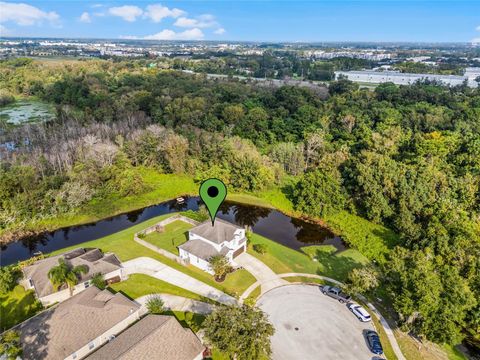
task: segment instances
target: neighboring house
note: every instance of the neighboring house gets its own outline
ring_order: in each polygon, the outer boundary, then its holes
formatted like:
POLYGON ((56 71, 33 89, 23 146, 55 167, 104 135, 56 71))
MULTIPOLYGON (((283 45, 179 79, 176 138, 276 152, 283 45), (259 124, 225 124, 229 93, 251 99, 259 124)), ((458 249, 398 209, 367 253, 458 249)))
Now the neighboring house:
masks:
POLYGON ((175 317, 171 316, 157 315, 148 315, 130 327, 111 341, 95 352, 88 356, 87 360, 137 360, 141 359, 164 360, 202 360, 205 348, 197 337, 190 329, 182 327, 175 317))
POLYGON ((38 261, 31 265, 24 268, 23 271, 25 278, 22 284, 28 289, 34 289, 38 298, 43 304, 47 306, 56 302, 60 302, 70 297, 70 291, 64 286, 56 293, 48 276, 48 273, 51 268, 58 265, 58 258, 64 258, 67 264, 73 267, 80 265, 85 265, 89 271, 85 274, 80 274, 79 282, 74 289, 74 294, 77 294, 90 286, 90 280, 94 274, 98 273, 102 274, 108 283, 118 282, 125 279, 126 275, 123 270, 120 260, 112 253, 103 254, 99 249, 95 248, 86 249, 84 248, 79 248, 61 255, 53 256, 38 261))
POLYGON ((26 360, 57 360, 66 359, 70 360, 81 359, 111 339, 141 317, 141 306, 120 293, 113 294, 107 290, 101 290, 93 286, 86 290, 51 308, 42 312, 13 328, 20 332, 20 338, 23 350, 22 358, 26 360))
POLYGON ((189 231, 189 240, 178 247, 180 258, 205 271, 212 273, 209 260, 212 256, 219 255, 224 255, 232 264, 235 257, 246 251, 246 242, 245 229, 223 220, 217 218, 213 227, 210 220, 209 220, 198 225, 189 231))

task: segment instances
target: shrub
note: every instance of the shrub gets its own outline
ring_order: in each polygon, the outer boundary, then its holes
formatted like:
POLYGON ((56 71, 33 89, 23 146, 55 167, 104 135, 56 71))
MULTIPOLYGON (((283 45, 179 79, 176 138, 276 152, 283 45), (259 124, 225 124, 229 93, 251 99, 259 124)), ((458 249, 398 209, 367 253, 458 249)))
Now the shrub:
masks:
POLYGON ((147 301, 146 306, 149 312, 153 314, 160 314, 164 312, 165 311, 164 302, 161 298, 160 296, 150 296, 148 300, 147 301))
POLYGON ((97 287, 102 290, 106 288, 106 282, 104 277, 101 273, 97 273, 95 274, 94 274, 91 280, 92 285, 96 286, 97 287))
POLYGON ((19 269, 15 266, 6 266, 0 268, 0 292, 2 293, 6 293, 12 290, 16 286, 17 282, 21 276, 21 273, 19 269))
POLYGON ((254 244, 253 246, 253 250, 258 253, 260 254, 264 254, 266 253, 268 248, 267 245, 263 244, 254 244))

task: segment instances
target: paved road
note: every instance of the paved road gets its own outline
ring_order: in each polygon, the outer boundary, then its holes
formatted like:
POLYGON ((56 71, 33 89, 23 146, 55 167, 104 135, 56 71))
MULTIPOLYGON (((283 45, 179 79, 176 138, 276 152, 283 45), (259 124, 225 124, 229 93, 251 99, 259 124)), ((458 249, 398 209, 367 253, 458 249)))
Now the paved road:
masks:
POLYGON ((212 312, 214 307, 213 305, 204 302, 191 299, 179 296, 169 294, 165 294, 154 294, 146 295, 134 300, 139 303, 143 306, 145 306, 149 298, 153 296, 157 296, 161 298, 164 302, 164 306, 167 310, 178 311, 185 311, 202 314, 208 314, 212 312))
POLYGON ((251 286, 252 290, 259 285, 261 286, 261 294, 262 294, 274 288, 284 285, 288 284, 288 282, 282 279, 267 266, 264 263, 248 253, 244 253, 235 258, 235 262, 243 267, 249 272, 256 278, 258 283, 256 283, 251 286))
POLYGON ((128 274, 140 273, 148 275, 188 290, 226 305, 233 305, 237 304, 237 300, 219 290, 196 279, 164 264, 154 259, 147 257, 140 257, 122 263, 123 266, 128 274))
POLYGON ((372 324, 359 322, 350 312, 344 304, 322 294, 317 286, 299 285, 287 285, 272 290, 261 296, 257 304, 261 309, 267 313, 276 330, 272 339, 273 360, 282 360, 301 359, 306 360, 331 359, 354 360, 370 360, 376 357, 368 350, 363 334, 364 329, 373 329, 372 324))

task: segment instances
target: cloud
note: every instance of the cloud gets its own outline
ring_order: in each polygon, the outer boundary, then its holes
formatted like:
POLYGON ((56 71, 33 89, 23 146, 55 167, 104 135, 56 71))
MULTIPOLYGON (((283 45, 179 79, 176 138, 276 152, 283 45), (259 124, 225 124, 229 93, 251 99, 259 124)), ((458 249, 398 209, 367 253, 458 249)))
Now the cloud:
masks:
POLYGON ((43 11, 36 7, 23 3, 14 3, 0 2, 0 23, 11 21, 19 25, 25 26, 36 25, 40 24, 44 21, 47 21, 51 23, 55 23, 60 19, 59 15, 55 12, 47 12, 43 11))
POLYGON ((170 17, 173 18, 177 18, 180 16, 186 14, 183 10, 176 8, 171 9, 165 6, 159 4, 147 5, 145 12, 144 17, 151 19, 153 22, 157 23, 161 21, 162 19, 170 17))
POLYGON ((215 30, 214 33, 214 34, 221 35, 225 33, 227 31, 223 28, 219 28, 215 30))
POLYGON ((87 12, 83 12, 79 18, 79 20, 80 22, 89 23, 91 22, 91 18, 89 13, 87 12))
POLYGON ((480 31, 480 25, 478 26, 477 26, 475 30, 478 31, 480 31))
POLYGON ((203 32, 198 28, 194 28, 192 29, 186 30, 182 32, 176 32, 172 30, 168 29, 163 30, 155 34, 143 37, 143 39, 148 40, 200 40, 204 38, 203 32))
POLYGON ((114 16, 122 17, 125 21, 132 22, 136 21, 137 17, 140 17, 143 13, 142 9, 136 6, 130 5, 126 5, 118 7, 113 7, 108 9, 108 13, 114 16))
POLYGON ((103 4, 97 3, 96 4, 92 4, 91 7, 92 8, 100 8, 104 6, 103 4))
POLYGON ((218 26, 218 24, 216 21, 214 16, 209 14, 204 14, 195 18, 179 17, 174 24, 174 26, 180 27, 193 28, 208 28, 218 26))
POLYGON ((6 26, 0 24, 0 37, 9 35, 10 33, 9 29, 5 27, 6 26))

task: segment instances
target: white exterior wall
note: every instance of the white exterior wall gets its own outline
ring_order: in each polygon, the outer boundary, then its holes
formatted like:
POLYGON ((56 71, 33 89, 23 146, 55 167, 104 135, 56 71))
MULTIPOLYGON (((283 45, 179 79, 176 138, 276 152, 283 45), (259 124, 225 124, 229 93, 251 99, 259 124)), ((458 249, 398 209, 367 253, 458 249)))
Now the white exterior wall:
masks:
POLYGON ((197 267, 204 271, 209 272, 207 273, 213 274, 213 271, 211 270, 209 262, 194 255, 182 249, 179 249, 179 253, 181 258, 184 259, 188 259, 188 262, 192 265, 197 267))
POLYGON ((112 335, 117 335, 125 329, 131 324, 136 321, 140 319, 141 315, 141 309, 142 308, 138 309, 125 319, 108 330, 96 338, 65 358, 65 360, 78 360, 83 358, 97 349, 108 341, 112 335), (93 344, 93 346, 90 350, 90 344, 93 344))
MULTIPOLYGON (((68 288, 63 290, 59 291, 40 298, 39 300, 44 306, 48 306, 58 302, 66 301, 70 296, 70 292, 68 288)), ((122 281, 126 278, 122 267, 118 269, 104 275, 105 280, 107 280, 119 276, 122 281)), ((81 292, 87 288, 91 285, 91 280, 79 283, 74 287, 73 296, 81 292)))

